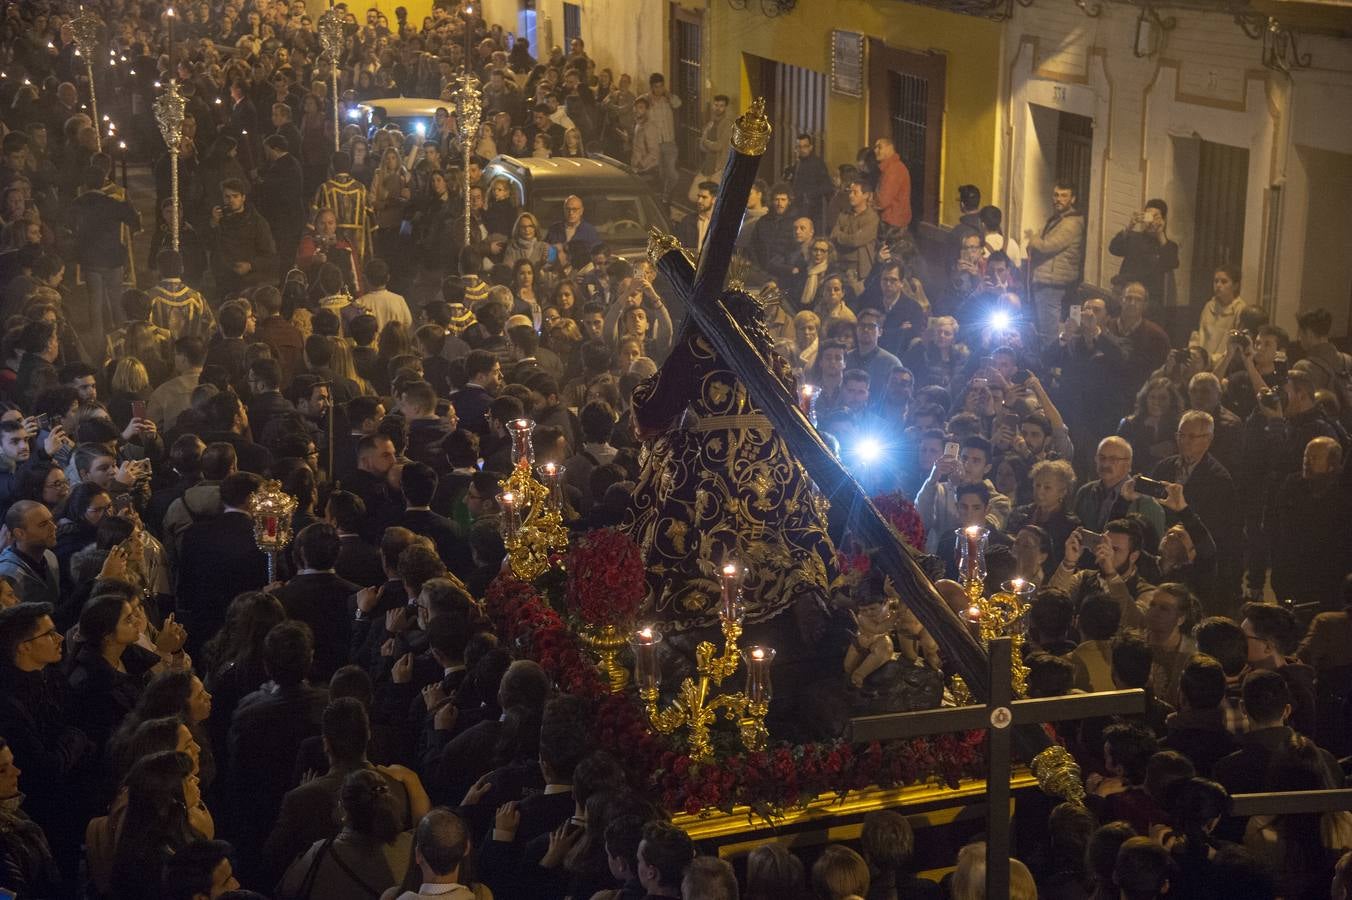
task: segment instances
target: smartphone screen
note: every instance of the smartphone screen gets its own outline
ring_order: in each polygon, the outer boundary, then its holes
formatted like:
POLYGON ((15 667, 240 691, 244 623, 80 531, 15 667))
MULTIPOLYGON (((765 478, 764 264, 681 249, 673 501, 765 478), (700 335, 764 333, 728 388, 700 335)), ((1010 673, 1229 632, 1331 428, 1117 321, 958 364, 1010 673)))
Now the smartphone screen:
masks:
POLYGON ((134 418, 145 418, 146 414, 146 402, 143 400, 131 400, 131 416, 134 418))
POLYGON ((943 456, 955 459, 959 458, 960 446, 957 442, 946 442, 943 456))
POLYGON ((1078 327, 1081 323, 1081 309, 1077 306, 1072 306, 1069 310, 1069 319, 1078 327))

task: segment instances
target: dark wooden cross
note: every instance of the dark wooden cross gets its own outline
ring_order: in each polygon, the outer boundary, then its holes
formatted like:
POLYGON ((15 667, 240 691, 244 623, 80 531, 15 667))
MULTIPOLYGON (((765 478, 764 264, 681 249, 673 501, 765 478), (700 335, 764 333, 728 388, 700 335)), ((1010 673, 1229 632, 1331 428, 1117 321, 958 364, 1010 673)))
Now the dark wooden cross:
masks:
POLYGON ((970 706, 858 717, 851 720, 850 739, 859 742, 896 740, 948 733, 981 730, 987 731, 986 897, 990 900, 1004 900, 1009 893, 1010 821, 1010 789, 1012 769, 1012 732, 1016 726, 1038 727, 1041 723, 1144 712, 1145 691, 1136 689, 1032 699, 1014 699, 1012 683, 1012 640, 1006 636, 990 641, 988 679, 990 689, 986 703, 970 706))
MULTIPOLYGON (((759 100, 736 122, 733 143, 696 269, 670 236, 657 235, 649 245, 649 253, 687 309, 686 328, 692 321, 746 387, 748 393, 824 496, 833 504, 843 503, 853 513, 852 530, 875 551, 871 562, 888 577, 922 625, 930 632, 977 699, 987 699, 990 688, 986 653, 921 569, 913 552, 869 500, 864 490, 828 447, 800 409, 791 390, 770 371, 746 333, 721 301, 746 203, 770 132, 763 115, 763 102, 759 100)), ((1032 725, 1019 725, 1014 729, 1013 742, 1020 758, 1029 761, 1051 744, 1044 732, 1032 725)))

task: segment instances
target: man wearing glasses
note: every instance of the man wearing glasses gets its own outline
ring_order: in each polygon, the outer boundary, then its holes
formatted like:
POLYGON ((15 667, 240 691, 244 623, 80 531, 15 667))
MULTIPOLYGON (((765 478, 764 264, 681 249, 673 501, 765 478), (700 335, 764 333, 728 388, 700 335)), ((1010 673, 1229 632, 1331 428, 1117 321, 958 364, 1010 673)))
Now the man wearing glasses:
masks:
POLYGON ((1079 488, 1075 497, 1074 510, 1083 527, 1095 532, 1101 532, 1109 521, 1134 513, 1141 515, 1152 527, 1155 535, 1163 535, 1165 531, 1165 519, 1163 510, 1155 500, 1129 489, 1128 485, 1134 453, 1129 442, 1118 436, 1108 436, 1098 444, 1095 462, 1098 479, 1088 482, 1079 488))
POLYGON ((60 599, 59 570, 57 558, 53 552, 56 542, 56 524, 51 512, 46 506, 35 501, 22 500, 12 505, 5 517, 5 527, 10 532, 11 543, 0 555, 0 574, 10 577, 14 582, 16 593, 24 603, 42 602, 56 604, 60 599))
POLYGON ((84 822, 96 813, 90 800, 97 792, 80 790, 84 773, 92 774, 98 761, 93 743, 66 718, 60 692, 64 679, 58 667, 62 657, 62 636, 52 620, 53 605, 30 601, 0 612, 0 730, 13 754, 14 764, 25 773, 24 811, 42 827, 62 872, 76 872, 84 822))

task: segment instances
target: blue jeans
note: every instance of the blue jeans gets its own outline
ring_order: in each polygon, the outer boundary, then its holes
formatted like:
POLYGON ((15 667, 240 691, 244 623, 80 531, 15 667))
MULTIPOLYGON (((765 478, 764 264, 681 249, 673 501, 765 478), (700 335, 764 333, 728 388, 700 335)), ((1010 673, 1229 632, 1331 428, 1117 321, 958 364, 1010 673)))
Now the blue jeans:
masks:
POLYGON ((119 326, 124 318, 121 306, 121 293, 123 289, 123 268, 119 266, 110 268, 83 267, 82 271, 88 288, 91 331, 103 338, 113 329, 119 326))
POLYGON ((661 142, 659 146, 659 175, 661 186, 662 199, 669 202, 674 190, 677 179, 678 145, 674 142, 661 142))

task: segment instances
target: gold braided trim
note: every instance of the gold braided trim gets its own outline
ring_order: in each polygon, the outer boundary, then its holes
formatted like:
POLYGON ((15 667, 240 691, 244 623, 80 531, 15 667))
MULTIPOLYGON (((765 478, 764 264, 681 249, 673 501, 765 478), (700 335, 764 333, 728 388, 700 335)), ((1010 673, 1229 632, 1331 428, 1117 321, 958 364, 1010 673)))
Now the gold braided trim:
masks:
POLYGON ((766 416, 759 414, 735 415, 720 415, 699 417, 693 414, 688 414, 685 423, 686 430, 694 432, 705 432, 719 430, 751 429, 772 430, 772 424, 766 416))

